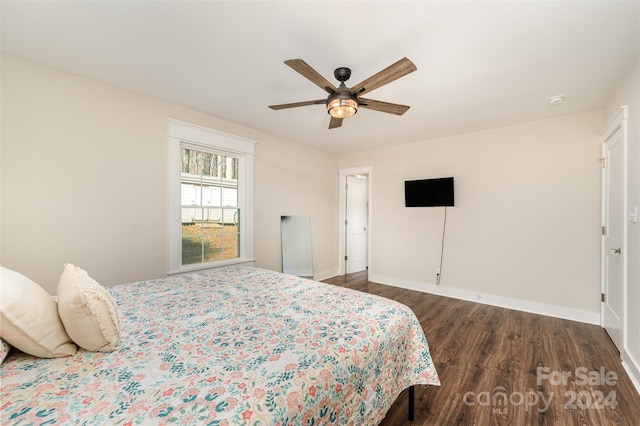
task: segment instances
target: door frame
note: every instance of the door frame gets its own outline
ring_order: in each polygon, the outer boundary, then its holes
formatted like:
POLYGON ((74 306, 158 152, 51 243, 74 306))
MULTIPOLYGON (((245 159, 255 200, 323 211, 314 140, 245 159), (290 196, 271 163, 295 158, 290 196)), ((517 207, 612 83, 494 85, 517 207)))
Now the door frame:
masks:
POLYGON ((367 176, 368 205, 367 210, 367 227, 368 231, 367 246, 367 263, 370 272, 373 266, 371 256, 371 245, 373 225, 372 214, 373 198, 372 194, 373 180, 373 166, 362 166, 360 167, 341 169, 339 171, 339 210, 338 214, 339 226, 338 275, 344 275, 346 271, 344 258, 346 252, 345 248, 346 238, 345 230, 346 210, 346 177, 350 175, 362 174, 367 176))
MULTIPOLYGON (((622 347, 618 348, 622 356, 626 349, 627 335, 627 302, 628 298, 627 289, 627 239, 628 185, 628 137, 627 132, 628 106, 621 106, 611 118, 601 132, 601 146, 602 156, 601 161, 607 162, 606 142, 620 129, 621 133, 621 140, 623 156, 622 213, 622 228, 621 245, 622 251, 621 255, 622 267, 622 289, 623 299, 622 308, 621 343, 622 347)), ((601 223, 602 227, 607 225, 607 176, 607 164, 603 164, 601 173, 601 223)), ((601 240, 601 294, 606 296, 606 281, 607 277, 606 270, 606 234, 602 231, 601 240)), ((601 302, 601 326, 605 328, 605 302, 601 302)))

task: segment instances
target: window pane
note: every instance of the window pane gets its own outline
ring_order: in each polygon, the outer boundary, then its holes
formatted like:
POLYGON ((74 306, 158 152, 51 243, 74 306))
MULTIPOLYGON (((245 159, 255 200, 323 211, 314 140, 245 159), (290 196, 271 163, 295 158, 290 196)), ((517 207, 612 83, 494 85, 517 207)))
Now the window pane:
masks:
POLYGON ((207 234, 204 238, 204 261, 206 262, 220 260, 224 259, 223 255, 222 238, 222 234, 218 233, 214 234, 207 234))
POLYGON ((239 251, 238 234, 223 234, 224 248, 224 259, 229 259, 239 257, 239 251))
POLYGON ((237 185, 234 187, 222 187, 222 206, 238 206, 237 193, 237 185))
POLYGON ((221 221, 222 215, 222 209, 218 208, 203 208, 202 218, 202 222, 201 224, 205 231, 212 226, 219 226, 221 221))
POLYGON ((233 232, 234 233, 238 232, 239 217, 239 209, 229 208, 225 208, 223 214, 224 220, 223 222, 225 226, 225 233, 233 232))
POLYGON ((210 185, 203 188, 206 194, 206 195, 203 199, 203 205, 212 206, 220 206, 221 204, 220 199, 221 201, 221 188, 218 186, 214 186, 210 185))
POLYGON ((192 229, 187 229, 185 234, 185 227, 183 224, 182 245, 182 264, 184 265, 202 262, 202 237, 199 235, 194 235, 190 233, 192 229))
POLYGON ((183 207, 181 215, 183 228, 183 235, 184 233, 184 225, 192 224, 196 221, 200 220, 201 216, 201 209, 199 208, 183 207))

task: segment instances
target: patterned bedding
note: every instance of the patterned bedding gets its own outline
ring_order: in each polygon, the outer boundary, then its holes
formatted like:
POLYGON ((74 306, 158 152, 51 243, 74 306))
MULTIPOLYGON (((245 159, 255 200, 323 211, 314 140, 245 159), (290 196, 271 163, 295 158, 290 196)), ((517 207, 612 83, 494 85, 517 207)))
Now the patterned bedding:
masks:
POLYGON ((108 353, 81 352, 69 358, 40 359, 13 350, 1 366, 1 424, 160 424, 261 425, 378 424, 400 392, 411 385, 440 385, 423 332, 412 311, 402 304, 372 295, 252 267, 227 267, 203 272, 109 287, 119 309, 122 339, 116 351, 108 353))

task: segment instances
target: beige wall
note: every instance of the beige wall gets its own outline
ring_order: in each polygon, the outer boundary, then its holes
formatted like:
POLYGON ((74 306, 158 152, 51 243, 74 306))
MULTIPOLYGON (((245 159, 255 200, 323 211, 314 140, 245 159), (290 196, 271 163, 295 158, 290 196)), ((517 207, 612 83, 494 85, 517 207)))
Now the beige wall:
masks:
POLYGON ((597 319, 599 310, 600 172, 599 161, 600 148, 598 134, 603 124, 603 112, 595 111, 361 153, 340 156, 340 169, 369 165, 373 166, 372 259, 369 273, 373 280, 431 291, 435 290, 435 270, 439 265, 444 208, 404 208, 404 180, 451 176, 455 178, 455 207, 448 209, 442 278, 439 290, 454 295, 464 294, 480 301, 496 296, 512 301, 553 306, 574 311, 590 319, 597 319))
MULTIPOLYGON (((606 118, 608 119, 614 115, 620 106, 628 104, 628 185, 627 198, 628 206, 640 206, 640 60, 614 92, 606 108, 606 118)), ((623 359, 630 367, 630 372, 634 377, 636 384, 640 390, 640 224, 628 222, 627 227, 627 258, 628 262, 627 279, 627 303, 625 307, 627 316, 627 326, 625 344, 626 348, 623 352, 623 359)))
POLYGON ((1 203, 1 263, 30 277, 54 294, 65 261, 81 266, 104 285, 162 277, 168 270, 167 249, 167 118, 173 118, 257 140, 255 164, 255 265, 277 270, 281 268, 279 216, 289 214, 310 214, 313 226, 314 264, 318 274, 337 269, 337 159, 332 155, 298 144, 278 139, 232 123, 175 105, 148 98, 8 56, 2 56, 1 203))

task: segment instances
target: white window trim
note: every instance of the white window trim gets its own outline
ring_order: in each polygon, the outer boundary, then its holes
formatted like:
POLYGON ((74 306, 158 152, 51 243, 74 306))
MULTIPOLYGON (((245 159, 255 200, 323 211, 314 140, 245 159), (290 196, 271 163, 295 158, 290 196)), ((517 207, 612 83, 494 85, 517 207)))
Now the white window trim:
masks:
POLYGON ((168 271, 169 275, 222 266, 253 262, 254 251, 253 230, 253 181, 254 149, 256 141, 230 134, 172 119, 169 119, 168 174, 169 185, 168 228, 169 252, 169 264, 168 271), (182 232, 181 227, 181 147, 183 143, 193 147, 199 147, 211 149, 234 156, 239 159, 238 204, 241 209, 240 220, 240 254, 238 258, 187 265, 181 265, 182 232))

